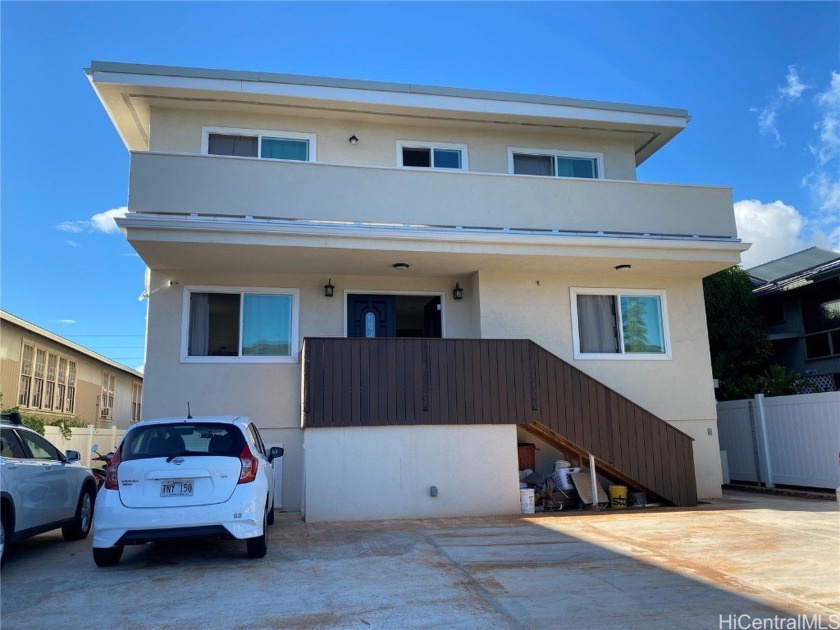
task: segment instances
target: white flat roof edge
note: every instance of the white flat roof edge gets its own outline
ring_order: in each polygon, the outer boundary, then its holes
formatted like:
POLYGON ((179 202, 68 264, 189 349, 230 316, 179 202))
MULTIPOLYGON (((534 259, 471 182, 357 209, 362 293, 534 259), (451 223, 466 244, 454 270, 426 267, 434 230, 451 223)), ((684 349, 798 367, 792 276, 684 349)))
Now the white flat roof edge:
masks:
POLYGON ((681 123, 673 125, 682 128, 691 119, 686 109, 631 104, 511 92, 374 81, 273 73, 227 70, 100 61, 91 61, 90 66, 84 70, 90 76, 95 73, 134 74, 138 75, 176 77, 188 79, 199 79, 293 85, 407 94, 461 98, 479 100, 562 106, 586 109, 595 109, 638 114, 646 114, 679 119, 681 123))
POLYGON ((330 235, 351 238, 364 238, 406 240, 434 240, 456 242, 481 242, 511 245, 518 244, 564 244, 602 246, 615 246, 620 242, 622 246, 664 248, 683 247, 691 249, 719 249, 745 252, 750 247, 737 237, 698 235, 692 236, 643 233, 593 232, 500 228, 395 224, 284 219, 268 219, 244 217, 192 216, 178 216, 143 213, 130 213, 115 222, 123 229, 169 229, 187 231, 262 233, 269 234, 283 232, 289 234, 321 236, 330 235))

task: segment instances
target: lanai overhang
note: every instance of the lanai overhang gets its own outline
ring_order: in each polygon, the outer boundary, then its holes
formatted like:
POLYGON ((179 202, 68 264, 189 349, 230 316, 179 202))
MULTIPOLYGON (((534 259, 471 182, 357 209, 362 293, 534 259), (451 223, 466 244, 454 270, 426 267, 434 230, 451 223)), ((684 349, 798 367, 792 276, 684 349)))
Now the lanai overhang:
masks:
POLYGON ((193 269, 252 272, 280 272, 378 274, 392 271, 393 262, 408 262, 411 266, 404 276, 464 276, 479 270, 563 273, 572 270, 577 274, 601 274, 621 264, 631 264, 634 275, 681 276, 706 275, 736 264, 746 245, 733 238, 684 237, 643 234, 608 234, 407 225, 275 220, 244 218, 131 214, 117 221, 129 241, 148 266, 155 269, 193 269))

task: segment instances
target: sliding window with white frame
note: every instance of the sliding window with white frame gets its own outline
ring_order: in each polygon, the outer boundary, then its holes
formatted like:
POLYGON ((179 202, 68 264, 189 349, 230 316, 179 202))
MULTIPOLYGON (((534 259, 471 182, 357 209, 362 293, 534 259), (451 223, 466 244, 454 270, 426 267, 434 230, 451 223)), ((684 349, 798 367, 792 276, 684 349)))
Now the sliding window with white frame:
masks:
POLYGON ((508 169, 510 174, 555 177, 565 177, 591 179, 604 179, 603 154, 597 153, 542 149, 516 148, 508 148, 508 169))
POLYGON ((232 157, 245 157, 265 159, 301 161, 316 161, 316 135, 308 133, 217 127, 202 127, 202 154, 232 157))
POLYGON ((468 164, 467 145, 435 142, 417 141, 408 141, 398 140, 397 145, 397 166, 408 168, 426 168, 434 170, 461 171, 468 171, 468 164))
POLYGON ((191 363, 273 363, 296 362, 299 349, 298 332, 298 289, 200 286, 187 286, 184 292, 181 361, 191 363))
POLYGON ((571 288, 571 309, 574 355, 576 359, 621 360, 666 360, 671 358, 665 291, 660 290, 587 288, 571 288))

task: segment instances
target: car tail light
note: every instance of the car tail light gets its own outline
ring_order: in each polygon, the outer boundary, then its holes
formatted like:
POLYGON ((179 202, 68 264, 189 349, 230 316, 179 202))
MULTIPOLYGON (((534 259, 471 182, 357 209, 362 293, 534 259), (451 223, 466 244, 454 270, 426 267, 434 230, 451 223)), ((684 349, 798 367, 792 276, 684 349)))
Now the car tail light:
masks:
POLYGON ((253 456, 247 444, 245 444, 239 455, 239 458, 242 466, 240 476, 238 482, 240 484, 252 482, 256 479, 256 475, 258 466, 258 462, 257 458, 253 456))
POLYGON ((114 453, 107 465, 105 482, 103 488, 113 490, 118 488, 118 475, 117 471, 121 460, 120 453, 121 449, 117 449, 114 453))

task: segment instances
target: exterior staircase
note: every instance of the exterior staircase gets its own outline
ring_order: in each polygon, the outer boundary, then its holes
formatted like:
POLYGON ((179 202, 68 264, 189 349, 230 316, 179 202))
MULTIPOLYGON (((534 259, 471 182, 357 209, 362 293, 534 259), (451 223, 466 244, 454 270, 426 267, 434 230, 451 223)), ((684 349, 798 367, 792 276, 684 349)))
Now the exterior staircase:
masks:
POLYGON ((530 340, 399 338, 306 338, 303 346, 303 427, 486 424, 516 424, 568 454, 586 461, 593 454, 598 470, 648 494, 648 501, 661 500, 681 507, 697 504, 692 438, 530 340))

